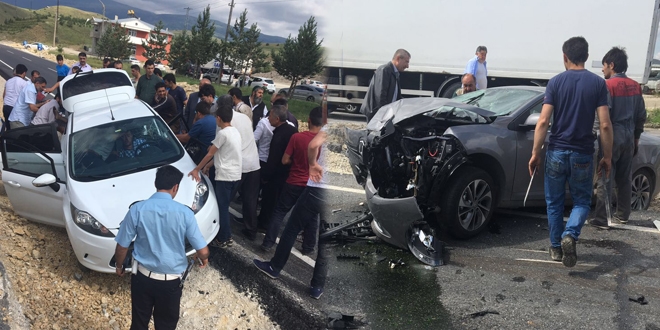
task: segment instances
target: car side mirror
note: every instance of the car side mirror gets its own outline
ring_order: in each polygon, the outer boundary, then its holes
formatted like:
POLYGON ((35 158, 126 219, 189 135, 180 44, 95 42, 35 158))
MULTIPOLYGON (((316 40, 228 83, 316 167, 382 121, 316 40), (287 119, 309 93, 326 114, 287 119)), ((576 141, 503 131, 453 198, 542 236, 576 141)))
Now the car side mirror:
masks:
POLYGON ((41 175, 32 181, 32 184, 36 187, 41 187, 50 186, 53 190, 57 192, 60 189, 59 184, 56 183, 57 179, 54 175, 47 173, 41 175))
POLYGON ((520 130, 534 130, 537 124, 540 117, 540 113, 534 113, 529 115, 523 124, 519 125, 520 130))

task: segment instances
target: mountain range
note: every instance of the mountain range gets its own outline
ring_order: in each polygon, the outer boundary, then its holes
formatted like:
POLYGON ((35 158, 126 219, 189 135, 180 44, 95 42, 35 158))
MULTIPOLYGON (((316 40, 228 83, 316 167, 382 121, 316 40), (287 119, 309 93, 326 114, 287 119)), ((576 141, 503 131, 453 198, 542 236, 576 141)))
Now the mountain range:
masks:
MULTIPOLYGON (((105 16, 111 19, 116 15, 120 18, 126 18, 128 10, 134 10, 137 17, 144 21, 154 25, 161 19, 168 30, 185 30, 186 15, 166 14, 157 14, 153 13, 126 5, 113 0, 102 0, 105 7, 105 16)), ((102 7, 100 1, 80 0, 59 0, 60 6, 67 6, 79 9, 84 11, 97 12, 102 12, 102 7)), ((272 35, 264 34, 262 30, 260 38, 261 43, 284 43, 286 38, 272 35)), ((225 35, 227 22, 211 19, 215 23, 216 33, 216 37, 223 39, 225 35)), ((38 0, 30 5, 34 7, 29 9, 39 9, 48 6, 57 6, 57 0, 38 0)), ((198 13, 191 12, 188 21, 188 28, 195 24, 198 13)), ((5 2, 14 5, 14 1, 19 6, 28 6, 27 1, 10 0, 5 2)))

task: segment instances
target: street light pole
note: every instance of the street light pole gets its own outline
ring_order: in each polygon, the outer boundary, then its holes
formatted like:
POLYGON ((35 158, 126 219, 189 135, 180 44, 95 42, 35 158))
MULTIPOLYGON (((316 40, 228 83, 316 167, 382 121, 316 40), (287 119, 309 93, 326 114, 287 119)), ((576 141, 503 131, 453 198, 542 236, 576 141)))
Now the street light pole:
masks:
MULTIPOLYGON (((231 3, 229 4, 230 8, 229 16, 227 25, 226 30, 225 39, 224 37, 223 47, 226 47, 226 45, 228 38, 231 21, 234 5, 234 0, 231 0, 231 3)), ((226 58, 225 57, 226 55, 224 50, 222 56, 222 57, 220 65, 219 72, 220 77, 222 77, 222 71, 223 73, 226 58)), ((232 68, 231 74, 233 74, 233 70, 232 68)), ((228 79, 228 85, 230 80, 231 79, 228 79)))
POLYGON ((53 46, 56 46, 57 34, 57 29, 59 18, 59 0, 57 0, 57 3, 54 28, 53 42, 53 46))

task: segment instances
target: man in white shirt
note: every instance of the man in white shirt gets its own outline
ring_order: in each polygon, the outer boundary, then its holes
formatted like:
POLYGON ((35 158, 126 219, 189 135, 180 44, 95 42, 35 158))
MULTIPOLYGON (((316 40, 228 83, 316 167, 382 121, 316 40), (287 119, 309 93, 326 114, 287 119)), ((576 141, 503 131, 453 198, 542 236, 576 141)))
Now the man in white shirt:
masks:
POLYGON ((478 46, 476 50, 475 57, 468 62, 464 73, 469 73, 473 75, 476 79, 476 90, 487 89, 487 64, 486 60, 487 54, 487 50, 486 46, 478 46))
POLYGON ((241 135, 242 145, 242 176, 237 191, 239 191, 242 199, 242 206, 243 220, 245 228, 240 232, 250 240, 255 240, 257 232, 257 207, 260 183, 260 167, 258 151, 254 138, 251 119, 247 115, 237 112, 235 112, 230 124, 237 129, 241 135))
POLYGON ((85 52, 80 52, 78 56, 79 60, 80 61, 76 63, 71 66, 71 69, 68 74, 70 75, 73 74, 72 69, 72 68, 76 66, 79 67, 80 72, 85 72, 92 71, 92 67, 88 64, 87 65, 86 60, 87 56, 85 52))
POLYGON ((6 122, 8 119, 20 94, 28 83, 28 82, 25 78, 27 71, 27 67, 22 64, 18 64, 15 69, 14 76, 6 82, 4 91, 3 92, 3 115, 6 122))
POLYGON ((31 125, 37 125, 46 124, 54 122, 58 119, 63 118, 59 114, 59 109, 61 105, 61 99, 59 93, 54 98, 48 101, 43 105, 39 108, 31 122, 31 125))

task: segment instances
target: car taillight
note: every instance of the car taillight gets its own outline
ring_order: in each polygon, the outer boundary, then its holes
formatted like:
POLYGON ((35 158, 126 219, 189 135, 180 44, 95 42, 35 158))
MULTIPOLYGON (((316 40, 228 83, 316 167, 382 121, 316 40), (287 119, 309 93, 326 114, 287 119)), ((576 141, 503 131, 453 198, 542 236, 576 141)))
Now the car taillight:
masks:
POLYGON ((263 86, 266 87, 268 86, 268 83, 263 83, 263 86))

